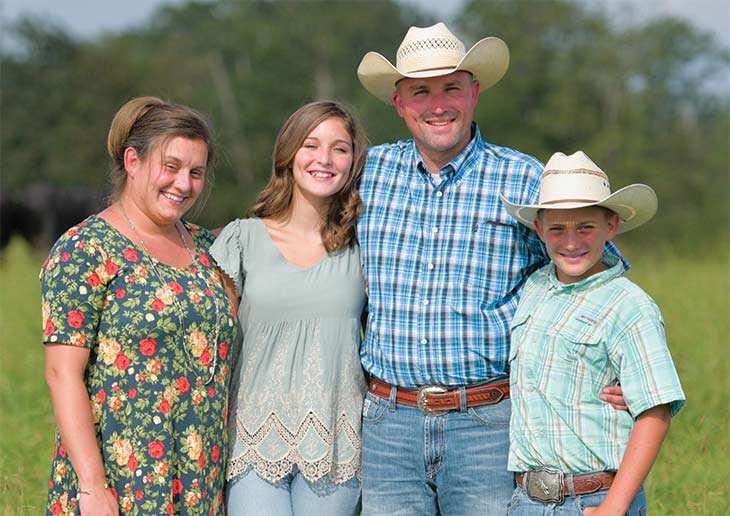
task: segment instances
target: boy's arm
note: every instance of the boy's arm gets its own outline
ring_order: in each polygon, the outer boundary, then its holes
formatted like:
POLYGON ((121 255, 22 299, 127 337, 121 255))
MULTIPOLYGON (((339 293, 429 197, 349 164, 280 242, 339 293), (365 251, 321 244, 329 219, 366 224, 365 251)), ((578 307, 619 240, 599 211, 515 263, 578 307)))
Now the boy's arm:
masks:
POLYGON ((639 415, 630 436, 625 453, 613 483, 606 497, 598 507, 591 507, 584 510, 585 516, 621 515, 625 514, 633 499, 650 470, 657 456, 664 438, 670 426, 671 416, 669 404, 664 404, 649 409, 639 415))

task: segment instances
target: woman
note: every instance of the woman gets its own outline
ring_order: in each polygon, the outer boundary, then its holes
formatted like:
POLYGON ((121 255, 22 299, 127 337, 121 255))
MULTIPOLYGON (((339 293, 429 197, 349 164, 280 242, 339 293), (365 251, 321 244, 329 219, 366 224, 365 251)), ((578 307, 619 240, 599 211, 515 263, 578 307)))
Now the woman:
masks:
POLYGON ((180 219, 212 184, 213 139, 208 122, 195 110, 149 97, 133 99, 118 111, 109 129, 108 150, 113 160, 112 180, 114 189, 109 207, 67 231, 56 243, 41 271, 46 372, 58 430, 55 444, 48 502, 48 514, 223 514, 222 499, 227 443, 225 428, 229 376, 230 346, 238 330, 234 312, 215 265, 206 251, 214 239, 209 232, 180 219))
POLYGON ((301 107, 286 122, 278 135, 273 155, 273 175, 248 215, 253 218, 236 220, 225 227, 210 251, 226 275, 229 291, 240 300, 239 317, 245 334, 241 353, 238 395, 231 409, 231 448, 227 477, 229 481, 227 507, 228 515, 348 515, 359 511, 360 423, 363 398, 367 388, 359 362, 360 322, 366 294, 353 226, 362 207, 356 188, 366 149, 365 136, 349 110, 334 102, 316 102, 301 107))

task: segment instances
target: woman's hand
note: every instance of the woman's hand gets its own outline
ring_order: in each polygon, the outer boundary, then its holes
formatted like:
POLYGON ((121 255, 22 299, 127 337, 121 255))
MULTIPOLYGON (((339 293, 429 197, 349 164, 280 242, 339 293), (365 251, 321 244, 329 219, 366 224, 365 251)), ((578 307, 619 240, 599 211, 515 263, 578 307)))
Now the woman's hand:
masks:
POLYGON ((90 493, 79 493, 79 508, 82 516, 119 516, 118 504, 111 490, 102 486, 87 489, 90 493))

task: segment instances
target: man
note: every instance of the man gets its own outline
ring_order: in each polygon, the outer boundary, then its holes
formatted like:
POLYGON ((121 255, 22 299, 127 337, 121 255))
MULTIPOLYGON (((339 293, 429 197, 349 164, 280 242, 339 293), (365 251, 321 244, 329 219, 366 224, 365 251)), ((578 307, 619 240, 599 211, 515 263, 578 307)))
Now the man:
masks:
POLYGON ((411 27, 398 50, 395 66, 377 52, 366 53, 357 72, 363 86, 379 99, 394 105, 414 139, 370 148, 359 191, 365 205, 357 229, 369 292, 368 325, 361 351, 362 365, 372 379, 363 410, 363 514, 504 514, 515 484, 507 469, 510 411, 508 372, 510 324, 525 277, 549 260, 537 235, 517 223, 501 206, 498 194, 505 191, 511 201, 529 205, 537 200, 542 164, 530 156, 485 142, 472 118, 480 93, 497 83, 507 70, 510 55, 504 41, 491 37, 480 40, 468 51, 442 22, 427 28, 411 27))

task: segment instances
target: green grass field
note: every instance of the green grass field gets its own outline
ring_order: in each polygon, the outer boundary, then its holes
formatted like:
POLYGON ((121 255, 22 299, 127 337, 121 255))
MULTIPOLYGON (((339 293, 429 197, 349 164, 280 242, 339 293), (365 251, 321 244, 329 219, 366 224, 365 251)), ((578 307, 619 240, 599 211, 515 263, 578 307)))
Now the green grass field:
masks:
MULTIPOLYGON (((634 265, 629 277, 638 283, 656 299, 664 314, 669 342, 687 397, 687 404, 674 421, 657 463, 647 481, 650 515, 730 515, 730 360, 727 353, 730 349, 730 257, 725 249, 721 255, 704 254, 700 257, 657 257, 622 247, 634 265)), ((53 417, 45 383, 37 274, 44 257, 33 255, 21 241, 13 241, 0 259, 0 515, 36 515, 44 512, 53 436, 53 417)))

